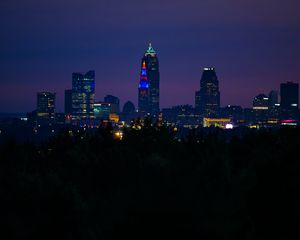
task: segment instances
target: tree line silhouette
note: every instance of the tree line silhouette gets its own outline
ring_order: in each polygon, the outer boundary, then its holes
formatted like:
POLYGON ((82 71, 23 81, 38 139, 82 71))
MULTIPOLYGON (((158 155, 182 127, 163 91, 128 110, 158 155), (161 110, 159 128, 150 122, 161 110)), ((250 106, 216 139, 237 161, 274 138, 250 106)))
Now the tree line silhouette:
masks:
POLYGON ((3 229, 2 234, 9 234, 11 239, 59 238, 64 239, 118 239, 127 237, 134 239, 172 238, 177 237, 184 239, 270 239, 274 237, 278 239, 290 239, 299 230, 300 202, 299 194, 300 180, 299 150, 300 146, 300 128, 265 129, 252 131, 239 129, 229 132, 221 129, 193 130, 184 138, 176 137, 174 130, 163 126, 159 127, 146 124, 141 130, 125 129, 123 140, 114 139, 113 129, 109 126, 99 128, 96 133, 81 132, 70 135, 68 129, 40 145, 29 143, 20 144, 13 141, 8 141, 0 146, 0 217, 3 229))

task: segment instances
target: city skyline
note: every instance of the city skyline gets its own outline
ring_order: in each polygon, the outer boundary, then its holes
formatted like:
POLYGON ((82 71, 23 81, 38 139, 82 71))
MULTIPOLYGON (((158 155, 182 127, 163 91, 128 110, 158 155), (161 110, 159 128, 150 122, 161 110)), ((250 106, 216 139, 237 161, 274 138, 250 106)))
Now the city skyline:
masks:
POLYGON ((90 1, 84 5, 78 1, 69 1, 43 3, 32 0, 18 4, 16 1, 2 2, 0 19, 2 30, 0 52, 0 68, 2 75, 1 83, 0 112, 27 112, 35 109, 36 92, 47 91, 56 93, 57 111, 63 112, 64 90, 71 88, 71 72, 83 72, 92 68, 96 73, 96 101, 108 94, 120 97, 121 107, 127 100, 131 101, 137 106, 136 86, 139 80, 140 57, 150 40, 159 54, 160 64, 161 108, 182 104, 194 104, 194 93, 198 86, 203 67, 215 67, 220 81, 221 105, 234 104, 249 108, 255 95, 262 93, 268 94, 272 90, 279 90, 280 83, 290 81, 298 83, 298 68, 300 64, 299 28, 300 18, 297 12, 300 3, 290 0, 282 4, 280 0, 270 1, 248 1, 241 3, 234 0, 224 2, 216 1, 202 2, 190 0, 184 3, 180 1, 165 2, 151 1, 151 3, 107 1, 101 3, 90 1), (142 19, 152 19, 147 21, 142 19))

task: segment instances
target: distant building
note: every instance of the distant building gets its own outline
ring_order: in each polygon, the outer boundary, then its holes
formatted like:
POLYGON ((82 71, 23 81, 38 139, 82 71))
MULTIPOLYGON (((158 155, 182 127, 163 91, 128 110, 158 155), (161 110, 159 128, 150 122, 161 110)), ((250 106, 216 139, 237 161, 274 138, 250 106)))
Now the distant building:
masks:
POLYGON ((104 102, 110 103, 111 105, 111 113, 119 114, 120 110, 120 102, 119 98, 112 95, 106 95, 104 98, 104 102))
POLYGON ((269 109, 276 107, 278 107, 279 102, 278 97, 278 92, 273 90, 273 91, 270 92, 268 97, 269 101, 268 108, 269 106, 269 109))
POLYGON ((261 126, 265 125, 268 119, 268 115, 269 111, 268 112, 269 106, 269 97, 264 94, 260 94, 256 96, 255 96, 253 100, 253 123, 256 124, 261 125, 261 126))
POLYGON ((299 98, 299 88, 298 83, 288 82, 286 83, 281 83, 280 86, 280 106, 282 113, 282 117, 285 118, 294 118, 298 114, 299 98))
POLYGON ((141 62, 141 71, 138 92, 138 109, 141 115, 149 114, 154 115, 159 112, 159 99, 160 95, 159 88, 160 81, 159 66, 157 55, 155 51, 152 46, 150 42, 149 46, 144 55, 141 62))
POLYGON ((122 117, 121 121, 122 120, 128 123, 135 118, 135 108, 134 104, 130 101, 128 101, 124 104, 122 113, 122 117))
POLYGON ((37 122, 40 124, 54 123, 55 119, 55 98, 56 94, 55 93, 45 92, 41 92, 37 93, 37 111, 36 109, 37 122))
POLYGON ((111 103, 103 102, 96 102, 94 105, 94 115, 97 120, 109 120, 109 118, 111 111, 111 103))
POLYGON ((211 68, 204 68, 203 71, 200 83, 200 90, 198 94, 197 92, 197 106, 199 106, 200 114, 204 116, 205 117, 215 117, 218 115, 220 107, 220 100, 219 83, 218 78, 216 74, 215 69, 210 67, 211 68))
POLYGON ((279 92, 274 90, 269 93, 269 112, 268 114, 269 120, 267 121, 277 123, 279 121, 280 113, 280 106, 278 93, 279 92))
POLYGON ((235 126, 245 125, 245 121, 244 110, 241 106, 229 105, 227 105, 227 106, 220 109, 220 116, 223 118, 230 118, 235 126))
POLYGON ((198 113, 196 113, 195 108, 194 108, 190 105, 181 105, 177 106, 173 106, 172 108, 166 108, 162 109, 162 113, 163 121, 168 125, 175 125, 180 127, 189 128, 195 128, 199 126, 200 124, 200 117, 198 113))
POLYGON ((78 123, 84 122, 88 124, 89 121, 94 119, 94 112, 95 90, 95 71, 90 71, 84 74, 82 73, 73 73, 72 76, 72 118, 73 122, 78 123))
POLYGON ((233 126, 232 122, 230 118, 203 118, 203 127, 217 127, 222 128, 229 129, 233 128, 233 126))
POLYGON ((66 90, 65 89, 64 96, 64 110, 65 114, 71 115, 72 113, 72 90, 70 89, 66 90))
POLYGON ((267 96, 264 94, 260 94, 256 96, 255 96, 253 100, 253 109, 256 110, 268 110, 269 106, 269 100, 268 96, 267 96))
POLYGON ((128 101, 124 104, 123 109, 123 114, 127 114, 127 115, 129 114, 130 115, 135 113, 135 108, 134 104, 130 101, 128 101))

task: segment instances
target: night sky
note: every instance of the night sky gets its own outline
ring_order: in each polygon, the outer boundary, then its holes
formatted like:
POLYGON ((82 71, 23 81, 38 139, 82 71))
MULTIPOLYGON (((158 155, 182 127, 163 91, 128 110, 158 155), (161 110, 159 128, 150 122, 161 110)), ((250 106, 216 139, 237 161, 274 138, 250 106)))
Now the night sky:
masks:
POLYGON ((289 81, 299 82, 300 50, 300 0, 176 0, 129 1, 113 0, 53 0, 49 1, 33 0, 22 1, 16 0, 0 0, 0 68, 1 72, 0 91, 0 112, 22 112, 35 110, 36 104, 36 91, 52 91, 57 93, 57 111, 63 111, 64 89, 71 88, 72 72, 96 71, 96 100, 102 100, 107 93, 120 97, 121 107, 128 99, 137 104, 137 89, 139 81, 140 62, 150 40, 157 53, 160 63, 161 82, 160 86, 161 98, 161 108, 179 104, 194 104, 194 94, 199 87, 203 67, 210 66, 215 67, 219 78, 221 95, 221 106, 232 104, 251 107, 253 97, 259 93, 267 93, 271 90, 279 90, 279 83, 289 81))

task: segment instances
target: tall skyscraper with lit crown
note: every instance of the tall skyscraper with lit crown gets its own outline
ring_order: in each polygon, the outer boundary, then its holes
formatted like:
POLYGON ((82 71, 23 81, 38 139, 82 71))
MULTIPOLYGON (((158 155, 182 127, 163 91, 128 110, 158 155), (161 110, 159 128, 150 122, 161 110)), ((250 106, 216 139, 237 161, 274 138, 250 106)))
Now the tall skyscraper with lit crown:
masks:
POLYGON ((142 59, 141 66, 141 70, 139 86, 138 91, 138 108, 140 113, 145 114, 150 113, 148 114, 154 115, 159 112, 159 80, 160 82, 159 65, 157 55, 155 51, 150 43, 148 48, 145 53, 142 59))

